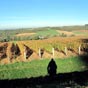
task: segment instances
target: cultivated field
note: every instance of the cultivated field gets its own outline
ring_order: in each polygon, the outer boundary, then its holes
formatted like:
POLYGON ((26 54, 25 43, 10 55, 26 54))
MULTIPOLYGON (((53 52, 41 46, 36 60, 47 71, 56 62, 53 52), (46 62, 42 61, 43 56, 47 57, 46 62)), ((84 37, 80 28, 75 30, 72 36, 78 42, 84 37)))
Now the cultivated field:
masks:
POLYGON ((51 59, 53 57, 57 65, 57 74, 61 74, 66 73, 64 74, 71 72, 80 72, 88 70, 88 64, 87 66, 88 58, 88 36, 87 34, 88 30, 83 29, 86 27, 55 27, 57 28, 49 27, 45 27, 47 28, 42 28, 30 29, 20 30, 6 31, 8 30, 2 31, 0 33, 0 55, 0 79, 10 79, 8 80, 17 79, 21 79, 26 78, 30 79, 32 77, 39 77, 48 76, 47 67, 51 59))
POLYGON ((1 58, 0 63, 3 64, 1 63, 5 64, 10 62, 23 61, 29 60, 29 61, 37 59, 46 58, 63 58, 61 59, 66 58, 72 56, 76 56, 86 54, 88 53, 88 45, 87 41, 88 39, 84 37, 80 38, 82 37, 72 37, 68 38, 70 37, 65 38, 61 37, 55 37, 51 38, 42 40, 37 40, 21 41, 16 41, 1 43, 0 49, 1 47, 0 58, 1 58), (41 54, 42 51, 42 56, 41 54))

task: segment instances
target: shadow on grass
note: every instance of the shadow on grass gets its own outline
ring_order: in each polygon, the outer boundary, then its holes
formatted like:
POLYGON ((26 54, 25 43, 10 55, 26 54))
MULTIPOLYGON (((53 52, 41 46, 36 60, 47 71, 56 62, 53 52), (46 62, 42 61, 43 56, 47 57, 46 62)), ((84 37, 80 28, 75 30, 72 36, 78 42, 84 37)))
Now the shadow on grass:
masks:
POLYGON ((81 39, 82 42, 84 43, 88 43, 88 39, 86 37, 85 39, 81 39))
POLYGON ((85 55, 80 55, 79 58, 84 64, 88 69, 88 54, 85 55))
MULTIPOLYGON (((47 75, 43 77, 43 76, 38 77, 34 77, 21 79, 7 80, 0 80, 0 88, 63 88, 68 87, 73 88, 71 87, 75 88, 75 86, 79 88, 79 86, 88 86, 88 70, 80 72, 75 71, 77 72, 63 73, 56 74, 55 76, 49 76, 47 75)), ((84 62, 87 67, 88 67, 88 55, 85 56, 83 55, 78 57, 84 62)))
POLYGON ((58 74, 52 77, 48 76, 42 77, 43 76, 38 77, 34 77, 33 79, 33 77, 28 79, 29 78, 22 79, 8 80, 0 80, 0 88, 1 88, 1 86, 4 88, 44 88, 45 86, 49 86, 46 88, 55 88, 55 87, 56 86, 60 87, 60 86, 64 87, 68 87, 69 86, 70 87, 79 85, 82 86, 88 86, 87 83, 88 85, 88 71, 82 71, 84 72, 79 72, 65 73, 58 74), (53 84, 54 87, 51 87, 53 84))

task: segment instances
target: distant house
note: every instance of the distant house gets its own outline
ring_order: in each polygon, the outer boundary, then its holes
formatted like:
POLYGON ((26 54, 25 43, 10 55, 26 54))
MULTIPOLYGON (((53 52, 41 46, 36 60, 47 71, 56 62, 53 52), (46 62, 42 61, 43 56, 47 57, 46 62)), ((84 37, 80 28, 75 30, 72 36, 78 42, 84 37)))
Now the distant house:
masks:
POLYGON ((44 36, 39 36, 39 39, 44 39, 44 36))

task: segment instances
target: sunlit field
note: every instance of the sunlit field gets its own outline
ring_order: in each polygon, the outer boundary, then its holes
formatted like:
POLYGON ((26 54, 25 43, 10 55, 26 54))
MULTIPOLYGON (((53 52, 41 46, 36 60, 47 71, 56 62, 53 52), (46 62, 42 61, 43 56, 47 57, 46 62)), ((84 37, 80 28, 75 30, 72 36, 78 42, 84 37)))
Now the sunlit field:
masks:
MULTIPOLYGON (((2 65, 0 65, 0 79, 13 79, 26 78, 35 77, 44 76, 48 75, 47 71, 47 67, 49 63, 50 59, 46 59, 42 58, 41 60, 34 60, 30 62, 20 62, 12 64, 2 65)), ((55 59, 55 61, 57 65, 57 74, 60 73, 65 73, 77 71, 83 71, 88 69, 87 65, 85 61, 83 61, 83 58, 75 57, 69 57, 71 58, 59 59, 55 59)))

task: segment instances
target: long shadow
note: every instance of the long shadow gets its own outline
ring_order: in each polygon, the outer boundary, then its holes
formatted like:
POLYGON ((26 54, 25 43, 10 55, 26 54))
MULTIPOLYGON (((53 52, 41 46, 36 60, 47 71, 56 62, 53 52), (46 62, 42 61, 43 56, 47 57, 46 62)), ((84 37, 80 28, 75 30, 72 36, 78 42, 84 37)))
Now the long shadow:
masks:
POLYGON ((81 39, 82 42, 84 43, 88 43, 88 39, 86 37, 85 39, 81 39))
POLYGON ((57 71, 57 67, 56 63, 53 58, 52 58, 47 67, 47 71, 50 77, 54 77, 56 75, 57 71))
MULTIPOLYGON (((80 72, 74 72, 66 73, 62 73, 56 74, 57 65, 56 64, 54 60, 52 58, 48 65, 47 69, 48 70, 46 71, 51 70, 51 72, 49 72, 49 74, 45 76, 36 77, 26 78, 20 79, 8 80, 10 79, 6 80, 0 80, 0 88, 57 88, 56 86, 60 87, 58 88, 73 87, 73 88, 78 85, 83 86, 88 86, 88 70, 80 72)), ((87 64, 88 60, 88 56, 80 56, 80 59, 83 60, 84 63, 88 66, 87 64)))
POLYGON ((88 69, 88 54, 85 55, 80 55, 79 58, 84 64, 88 69))
MULTIPOLYGON (((68 87, 73 88, 71 87, 76 88, 74 87, 78 85, 83 86, 88 86, 88 70, 79 72, 75 71, 75 72, 66 73, 62 73, 56 74, 57 65, 56 64, 53 59, 53 65, 51 64, 50 66, 50 62, 47 68, 47 70, 49 73, 49 75, 37 77, 26 78, 20 79, 8 80, 10 79, 6 80, 0 80, 0 88, 63 88, 68 87), (50 67, 54 70, 52 71, 51 69, 51 72, 49 71, 50 67), (53 72, 53 74, 50 73, 53 72)), ((88 55, 82 55, 80 56, 79 57, 79 58, 84 64, 88 69, 88 55)), ((52 60, 51 61, 52 63, 52 60)))
MULTIPOLYGON (((62 85, 63 87, 64 88, 67 86, 71 87, 77 85, 77 84, 81 86, 88 86, 88 85, 85 84, 88 84, 88 71, 84 71, 82 72, 76 72, 68 73, 58 74, 53 77, 47 76, 41 77, 43 76, 38 77, 34 77, 27 79, 28 78, 22 79, 8 80, 0 80, 0 88, 38 88, 37 86, 41 85, 40 86, 42 87, 38 87, 40 88, 44 88, 45 85, 50 85, 54 84, 60 86, 62 85)), ((56 88, 54 87, 53 87, 51 88, 56 88)))
POLYGON ((33 54, 33 50, 28 47, 29 46, 24 45, 26 52, 26 59, 27 59, 33 54))

